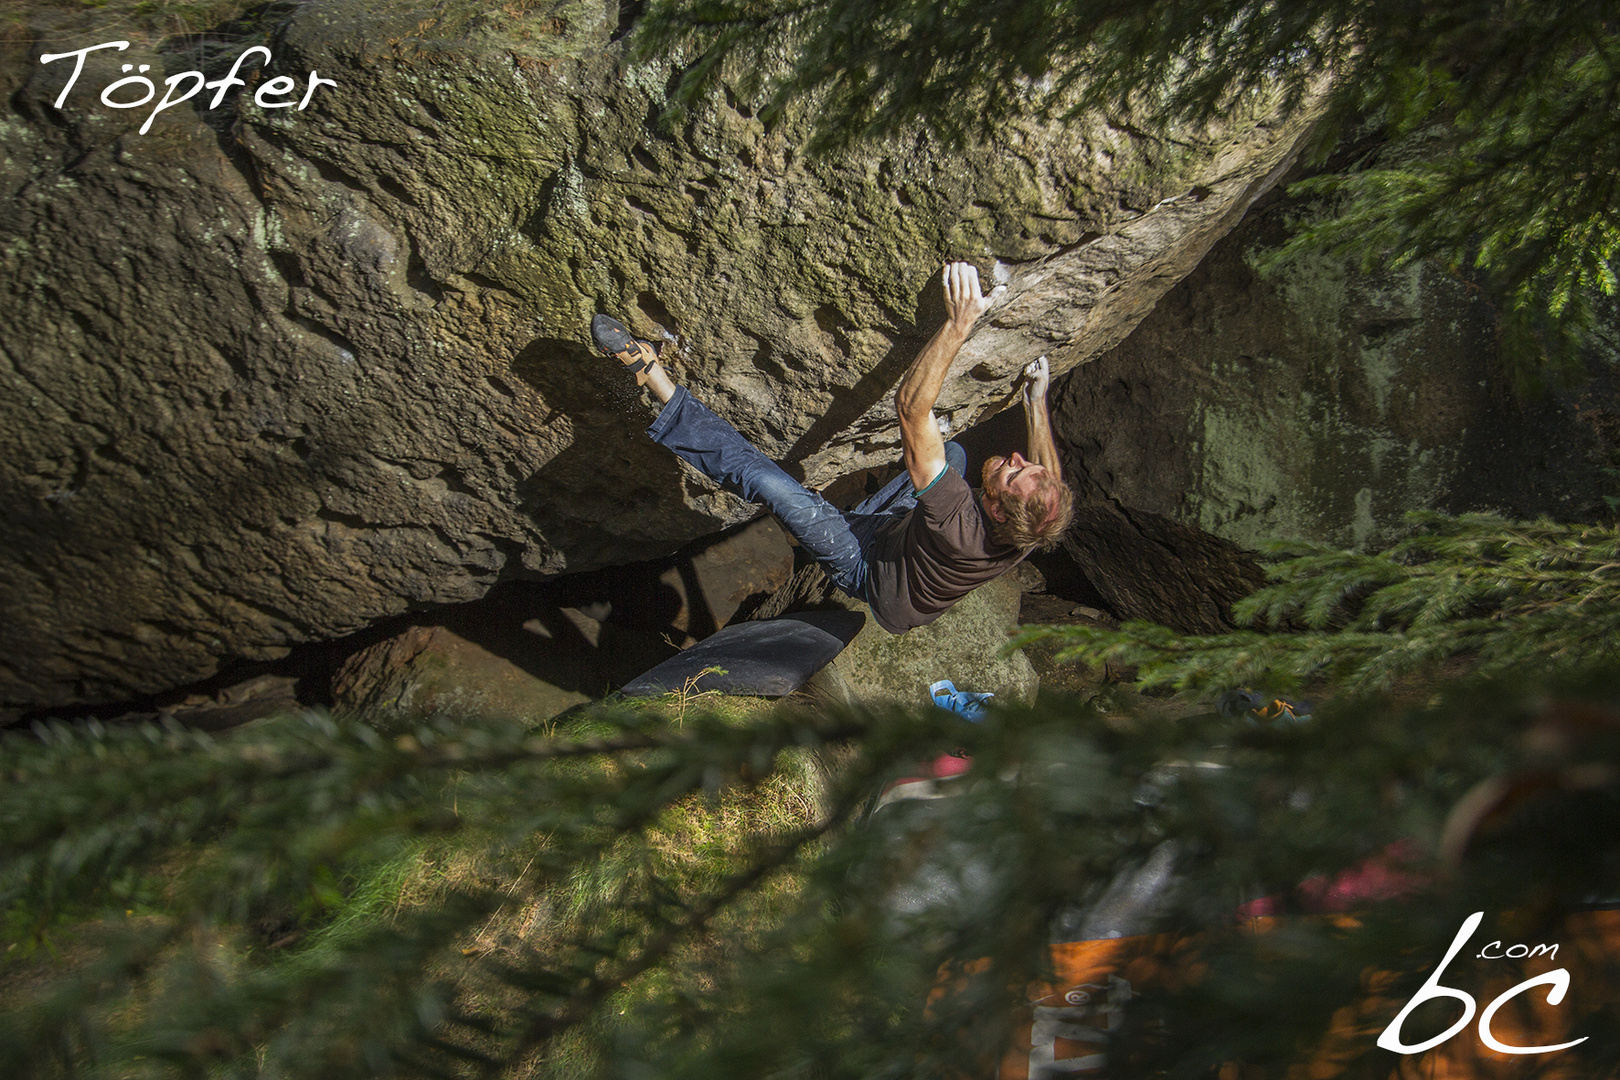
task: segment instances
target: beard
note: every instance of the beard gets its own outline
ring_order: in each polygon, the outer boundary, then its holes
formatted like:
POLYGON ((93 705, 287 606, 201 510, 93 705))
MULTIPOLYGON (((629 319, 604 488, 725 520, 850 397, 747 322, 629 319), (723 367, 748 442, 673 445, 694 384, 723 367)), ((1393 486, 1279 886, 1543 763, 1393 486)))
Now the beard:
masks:
POLYGON ((983 463, 981 470, 981 487, 987 491, 991 488, 990 477, 1006 463, 1007 458, 1003 456, 996 456, 988 459, 983 463))

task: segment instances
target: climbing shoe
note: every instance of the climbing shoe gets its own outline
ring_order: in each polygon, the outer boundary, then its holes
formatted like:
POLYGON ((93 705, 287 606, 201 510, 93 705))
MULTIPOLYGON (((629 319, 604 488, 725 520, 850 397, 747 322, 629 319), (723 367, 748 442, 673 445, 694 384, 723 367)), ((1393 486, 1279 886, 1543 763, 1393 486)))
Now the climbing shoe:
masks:
POLYGON ((1260 723, 1292 722, 1310 719, 1311 704, 1307 702, 1292 702, 1285 699, 1263 695, 1252 690, 1239 688, 1224 692, 1217 701, 1217 710, 1222 716, 1233 718, 1243 716, 1260 723))
POLYGON ((594 343, 605 355, 618 360, 634 374, 638 386, 646 384, 649 370, 659 360, 659 350, 652 342, 636 338, 621 322, 605 314, 596 314, 591 322, 591 335, 594 343))

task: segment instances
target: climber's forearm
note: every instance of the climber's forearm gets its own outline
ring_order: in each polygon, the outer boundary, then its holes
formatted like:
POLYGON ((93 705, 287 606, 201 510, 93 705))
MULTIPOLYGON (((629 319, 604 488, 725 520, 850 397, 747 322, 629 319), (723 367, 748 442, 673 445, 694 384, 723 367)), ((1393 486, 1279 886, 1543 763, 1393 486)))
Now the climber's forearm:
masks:
POLYGON ((928 420, 943 388, 945 379, 971 327, 961 327, 954 321, 947 321, 918 355, 900 382, 895 399, 896 410, 902 425, 902 432, 908 423, 917 424, 928 420))
POLYGON ((1043 466, 1061 478, 1059 459, 1052 432, 1047 400, 1050 383, 1050 367, 1048 358, 1043 355, 1025 367, 1022 397, 1025 415, 1028 446, 1027 457, 1030 461, 1043 466))
POLYGON ((1028 444, 1027 456, 1030 461, 1043 466, 1061 478, 1060 460, 1053 436, 1045 395, 1043 394, 1033 401, 1026 397, 1025 403, 1025 415, 1028 444))
POLYGON ((895 399, 903 447, 904 464, 919 491, 935 480, 945 465, 944 444, 932 412, 950 369, 979 316, 989 308, 989 300, 982 295, 976 268, 966 262, 954 262, 943 267, 942 278, 947 318, 944 326, 930 339, 901 380, 895 399))

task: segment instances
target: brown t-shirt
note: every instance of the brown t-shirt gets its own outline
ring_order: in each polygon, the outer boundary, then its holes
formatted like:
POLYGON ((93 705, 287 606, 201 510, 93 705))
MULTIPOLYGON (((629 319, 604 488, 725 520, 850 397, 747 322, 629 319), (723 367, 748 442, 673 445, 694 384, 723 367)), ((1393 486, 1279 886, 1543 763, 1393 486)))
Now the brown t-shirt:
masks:
POLYGON ((879 625, 896 635, 934 621, 955 602, 980 585, 1001 575, 1025 557, 1027 551, 997 543, 989 536, 989 523, 965 478, 948 467, 943 474, 917 496, 917 507, 879 532, 868 552, 867 597, 879 625))

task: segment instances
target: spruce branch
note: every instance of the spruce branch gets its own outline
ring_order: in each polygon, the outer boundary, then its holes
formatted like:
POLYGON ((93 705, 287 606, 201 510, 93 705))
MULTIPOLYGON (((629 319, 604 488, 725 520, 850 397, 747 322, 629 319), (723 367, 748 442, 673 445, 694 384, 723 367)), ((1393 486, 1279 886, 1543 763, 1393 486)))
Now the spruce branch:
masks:
POLYGON ((1268 569, 1271 584, 1233 606, 1239 624, 1269 626, 1272 632, 1245 630, 1222 635, 1183 637, 1153 624, 1128 623, 1116 630, 1093 627, 1026 627, 1010 647, 1046 640, 1062 644, 1058 659, 1135 666, 1141 686, 1187 690, 1248 685, 1286 691, 1315 678, 1351 694, 1379 690, 1456 657, 1470 657, 1480 675, 1497 675, 1534 666, 1568 669, 1612 661, 1620 652, 1620 532, 1613 527, 1510 521, 1481 513, 1456 518, 1421 511, 1407 517, 1416 534, 1375 555, 1335 550, 1319 545, 1280 542, 1267 550, 1281 561, 1268 569))
MULTIPOLYGON (((442 759, 503 761, 456 774, 431 767, 412 789, 416 801, 457 806, 458 829, 411 854, 469 845, 483 854, 476 881, 368 918, 339 935, 313 925, 307 942, 272 950, 204 905, 89 920, 78 947, 102 959, 10 1001, 0 1020, 0 1065, 8 1076, 390 1076, 813 1075, 830 1078, 992 1072, 1033 984, 1049 972, 1053 927, 1084 925, 1131 876, 1156 859, 1174 868, 1141 930, 1176 930, 1179 971, 1217 970, 1182 998, 1154 998, 1158 1033, 1141 1042, 1123 1028, 1107 1047, 1111 1063, 1162 1052, 1165 1073, 1207 1072, 1209 1047, 1250 1063, 1302 1064, 1339 1009, 1362 1001, 1358 984, 1334 975, 1376 968, 1419 979, 1457 927, 1453 912, 1487 894, 1472 877, 1428 893, 1427 858, 1450 807, 1481 780, 1532 764, 1592 780, 1616 748, 1582 744, 1549 762, 1544 741, 1519 749, 1511 734, 1553 694, 1581 701, 1583 729, 1620 728, 1611 668, 1580 688, 1519 680, 1404 715, 1357 703, 1321 710, 1309 725, 1272 729, 1218 717, 1119 717, 1065 699, 1000 709, 973 726, 939 709, 758 715, 745 721, 687 714, 683 726, 612 715, 576 720, 555 747, 634 738, 657 744, 608 754, 525 759, 527 734, 498 725, 428 724, 412 736, 423 748, 458 746, 442 759), (1419 894, 1322 937, 1302 923, 1267 945, 1227 934, 1239 904, 1262 895, 1293 911, 1317 893, 1298 884, 1341 871, 1397 840, 1413 842, 1419 894), (820 748, 822 734, 854 731, 824 810, 739 832, 721 859, 696 866, 657 833, 756 800, 794 747, 820 748), (856 811, 887 779, 915 774, 909 763, 960 746, 975 765, 952 797, 894 803, 859 821, 856 811), (487 959, 462 948, 498 904, 518 897, 554 922, 487 959), (554 890, 612 860, 633 871, 621 889, 572 908, 554 890), (1238 1042, 1209 1039, 1219 1024, 1246 1033, 1238 1042)), ((195 856, 300 849, 304 831, 323 833, 334 867, 363 868, 374 836, 408 824, 413 805, 382 812, 379 792, 342 802, 319 770, 246 783, 235 795, 260 809, 212 819, 195 856), (342 825, 371 814, 366 830, 342 825)), ((1612 828, 1566 857, 1544 843, 1512 846, 1492 902, 1517 903, 1529 888, 1575 898, 1613 887, 1612 828)), ((344 762, 343 781, 396 768, 398 745, 299 718, 246 739, 260 760, 286 762, 291 749, 344 762)), ((160 738, 147 772, 186 776, 179 760, 234 759, 216 745, 160 738)), ((8 764, 55 783, 53 744, 7 744, 8 764)), ((128 759, 84 752, 81 780, 128 759)), ((137 731, 78 743, 147 741, 137 731)), ((1162 939, 1138 938, 1147 960, 1162 939)), ((94 827, 73 816, 68 835, 94 827)), ((1447 543, 1479 542, 1465 529, 1447 543)))

